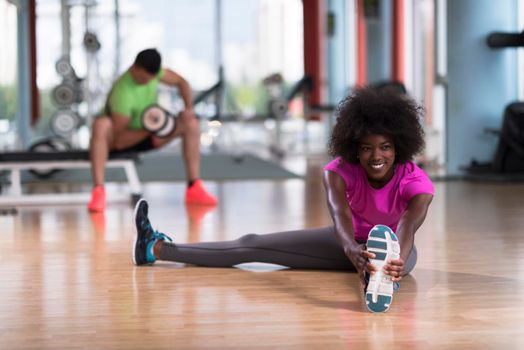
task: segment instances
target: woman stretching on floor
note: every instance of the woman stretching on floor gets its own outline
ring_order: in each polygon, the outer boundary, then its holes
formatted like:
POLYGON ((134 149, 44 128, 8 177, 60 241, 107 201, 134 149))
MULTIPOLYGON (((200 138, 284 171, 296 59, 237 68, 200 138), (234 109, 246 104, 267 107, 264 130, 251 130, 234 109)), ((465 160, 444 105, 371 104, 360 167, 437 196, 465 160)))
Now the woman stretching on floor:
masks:
POLYGON ((176 244, 165 234, 153 230, 148 219, 148 203, 144 200, 139 201, 135 209, 135 220, 137 235, 132 254, 135 265, 153 264, 157 259, 210 267, 228 267, 247 262, 260 262, 278 264, 292 268, 305 269, 349 270, 358 272, 365 287, 366 305, 371 312, 384 312, 390 307, 394 290, 398 287, 398 282, 414 268, 417 258, 414 242, 415 233, 423 222, 434 193, 433 185, 425 172, 412 162, 413 157, 424 149, 424 135, 420 122, 422 108, 406 96, 390 91, 378 91, 367 87, 356 91, 340 103, 337 112, 337 122, 333 130, 329 144, 330 154, 336 158, 324 167, 324 184, 327 195, 327 201, 334 225, 329 227, 264 234, 248 234, 232 241, 213 242, 189 244, 176 244))

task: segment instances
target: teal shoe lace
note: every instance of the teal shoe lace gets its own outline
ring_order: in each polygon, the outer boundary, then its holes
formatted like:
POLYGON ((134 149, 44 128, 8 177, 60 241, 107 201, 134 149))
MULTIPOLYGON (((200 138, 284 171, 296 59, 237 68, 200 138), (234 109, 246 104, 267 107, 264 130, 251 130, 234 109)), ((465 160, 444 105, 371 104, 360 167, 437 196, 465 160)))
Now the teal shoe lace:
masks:
POLYGON ((167 240, 171 242, 173 241, 172 238, 163 233, 158 231, 159 230, 154 230, 149 221, 150 220, 147 220, 146 229, 147 231, 151 231, 153 232, 149 241, 149 242, 153 240, 156 241, 163 241, 167 240))
POLYGON ((172 238, 163 233, 158 231, 159 230, 154 230, 153 235, 153 239, 160 241, 164 241, 167 240, 171 242, 173 241, 172 238))
POLYGON ((172 242, 173 240, 168 236, 156 230, 153 230, 150 224, 147 225, 148 230, 152 231, 151 235, 147 242, 146 253, 146 259, 147 263, 153 263, 157 260, 153 252, 155 243, 159 241, 167 241, 165 240, 172 242))

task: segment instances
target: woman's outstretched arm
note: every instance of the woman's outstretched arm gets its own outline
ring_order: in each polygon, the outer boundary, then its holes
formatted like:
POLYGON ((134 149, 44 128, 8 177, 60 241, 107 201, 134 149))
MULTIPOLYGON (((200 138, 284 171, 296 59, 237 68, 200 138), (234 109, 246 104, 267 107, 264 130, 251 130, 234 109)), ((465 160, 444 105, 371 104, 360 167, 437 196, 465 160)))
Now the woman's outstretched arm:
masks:
POLYGON ((404 274, 404 264, 408 257, 413 247, 415 233, 425 220, 429 206, 433 198, 433 194, 418 194, 411 199, 406 210, 401 217, 398 225, 396 234, 399 240, 400 248, 401 252, 400 259, 389 262, 384 268, 387 274, 391 275, 393 281, 400 281, 400 280, 404 274))
POLYGON ((376 267, 369 262, 369 258, 373 258, 375 255, 367 251, 365 244, 360 244, 356 241, 352 221, 352 214, 346 198, 346 185, 343 179, 336 173, 325 169, 323 178, 324 186, 326 191, 328 208, 332 218, 337 236, 341 243, 345 253, 357 270, 360 276, 362 281, 364 281, 364 272, 373 273, 376 267))

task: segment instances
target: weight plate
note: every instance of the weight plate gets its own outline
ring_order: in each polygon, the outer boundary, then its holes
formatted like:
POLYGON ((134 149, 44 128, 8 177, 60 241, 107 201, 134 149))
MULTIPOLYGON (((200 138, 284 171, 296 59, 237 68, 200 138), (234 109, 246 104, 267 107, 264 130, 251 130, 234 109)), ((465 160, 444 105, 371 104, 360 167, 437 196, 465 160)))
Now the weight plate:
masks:
POLYGON ((54 103, 58 106, 63 107, 68 106, 74 103, 76 94, 75 93, 75 88, 71 85, 66 83, 62 83, 54 88, 52 92, 52 99, 54 103))
POLYGON ((169 118, 165 110, 158 106, 151 106, 145 110, 142 116, 142 121, 144 129, 151 132, 156 132, 162 129, 167 124, 168 120, 173 118, 169 118))
POLYGON ((79 116, 74 112, 70 110, 60 110, 54 114, 51 119, 51 129, 54 134, 58 136, 69 136, 77 127, 79 123, 79 116))
POLYGON ((174 130, 176 125, 175 120, 175 118, 171 117, 169 117, 168 116, 166 125, 161 130, 156 133, 156 136, 161 137, 161 138, 169 136, 174 130))
POLYGON ((68 57, 64 56, 63 56, 56 62, 55 67, 56 70, 59 75, 63 77, 68 77, 72 75, 73 69, 71 65, 68 57))

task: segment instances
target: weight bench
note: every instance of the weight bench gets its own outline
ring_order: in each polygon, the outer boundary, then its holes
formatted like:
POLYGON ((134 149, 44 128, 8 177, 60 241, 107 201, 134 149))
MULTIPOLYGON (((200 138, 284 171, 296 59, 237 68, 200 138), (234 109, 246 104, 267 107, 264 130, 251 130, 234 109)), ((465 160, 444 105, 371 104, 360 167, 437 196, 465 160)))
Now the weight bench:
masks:
MULTIPOLYGON (((0 153, 0 171, 10 171, 10 175, 11 183, 10 187, 3 191, 0 196, 0 205, 19 205, 58 204, 87 203, 90 198, 90 193, 81 192, 79 193, 55 193, 39 194, 23 193, 21 182, 21 170, 28 170, 76 169, 81 168, 90 168, 89 151, 41 152, 22 152, 14 152, 0 153)), ((124 168, 131 191, 131 195, 124 193, 112 194, 108 196, 108 200, 115 201, 127 200, 136 201, 141 195, 141 185, 134 162, 138 157, 137 153, 112 152, 109 157, 105 168, 124 168)))

